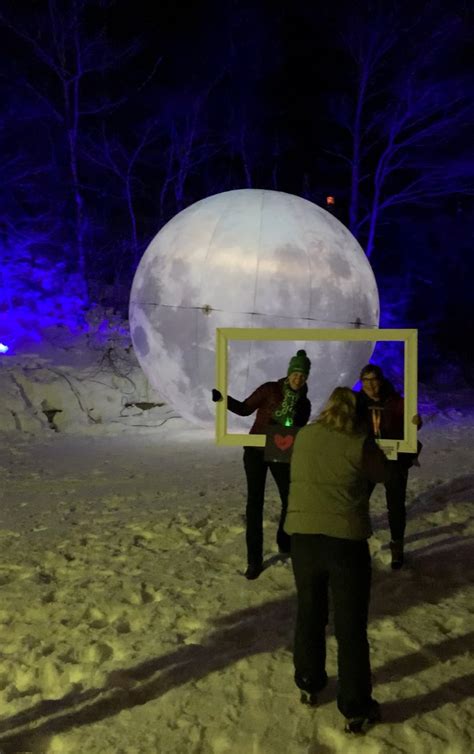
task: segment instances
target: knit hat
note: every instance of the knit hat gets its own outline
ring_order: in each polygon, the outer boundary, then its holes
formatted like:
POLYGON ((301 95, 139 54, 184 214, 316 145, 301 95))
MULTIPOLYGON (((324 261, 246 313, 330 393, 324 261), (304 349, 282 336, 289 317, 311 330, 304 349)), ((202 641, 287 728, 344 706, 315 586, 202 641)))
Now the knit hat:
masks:
POLYGON ((306 356, 306 350, 300 349, 295 356, 291 358, 289 363, 287 375, 289 375, 293 372, 299 372, 303 373, 307 378, 310 372, 311 364, 311 360, 306 356))

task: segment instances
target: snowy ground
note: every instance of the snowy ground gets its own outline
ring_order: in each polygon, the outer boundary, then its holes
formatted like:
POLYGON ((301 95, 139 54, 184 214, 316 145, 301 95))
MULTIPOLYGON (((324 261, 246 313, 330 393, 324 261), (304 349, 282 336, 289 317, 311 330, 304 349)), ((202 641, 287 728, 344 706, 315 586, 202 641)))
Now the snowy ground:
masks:
POLYGON ((93 424, 88 434, 54 432, 50 427, 35 435, 11 431, 0 435, 2 486, 0 588, 0 748, 8 754, 24 752, 47 754, 412 754, 472 754, 474 750, 474 613, 473 584, 474 411, 464 409, 439 411, 423 428, 421 468, 411 470, 409 488, 408 565, 399 573, 390 570, 384 501, 379 486, 373 495, 373 587, 369 630, 376 697, 383 705, 384 721, 363 738, 350 740, 342 731, 342 719, 335 706, 335 641, 328 638, 329 685, 315 710, 302 706, 293 683, 291 649, 295 608, 294 588, 290 563, 277 557, 274 542, 278 510, 276 490, 269 479, 266 512, 267 569, 255 583, 244 580, 244 482, 240 448, 216 448, 211 434, 173 418, 155 429, 123 427, 114 434, 93 424))

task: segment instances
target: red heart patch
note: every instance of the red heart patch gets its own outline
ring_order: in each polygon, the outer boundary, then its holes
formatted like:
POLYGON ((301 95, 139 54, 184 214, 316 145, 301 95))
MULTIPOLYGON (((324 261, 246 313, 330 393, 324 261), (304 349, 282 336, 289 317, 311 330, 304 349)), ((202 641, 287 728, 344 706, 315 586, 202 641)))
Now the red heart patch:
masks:
POLYGON ((283 436, 275 433, 274 440, 275 444, 279 450, 284 451, 291 447, 293 443, 294 437, 290 435, 283 436))

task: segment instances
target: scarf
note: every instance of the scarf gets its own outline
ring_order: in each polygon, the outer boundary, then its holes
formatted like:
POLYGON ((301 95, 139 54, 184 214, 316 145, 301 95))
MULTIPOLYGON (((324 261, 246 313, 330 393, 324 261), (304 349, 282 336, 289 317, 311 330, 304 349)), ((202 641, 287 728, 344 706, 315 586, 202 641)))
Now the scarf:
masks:
POLYGON ((288 380, 285 380, 283 387, 283 400, 279 407, 273 412, 272 417, 277 423, 287 427, 293 425, 296 404, 300 397, 300 391, 293 391, 289 385, 288 380))

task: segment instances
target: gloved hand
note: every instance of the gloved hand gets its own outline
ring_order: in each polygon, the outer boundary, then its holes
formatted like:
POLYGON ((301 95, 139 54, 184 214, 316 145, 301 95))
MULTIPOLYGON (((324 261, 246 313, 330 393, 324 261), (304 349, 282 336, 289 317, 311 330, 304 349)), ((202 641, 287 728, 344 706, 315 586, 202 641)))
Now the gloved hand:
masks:
POLYGON ((212 388, 212 401, 215 402, 221 401, 223 398, 223 397, 220 391, 214 388, 213 390, 212 388))

